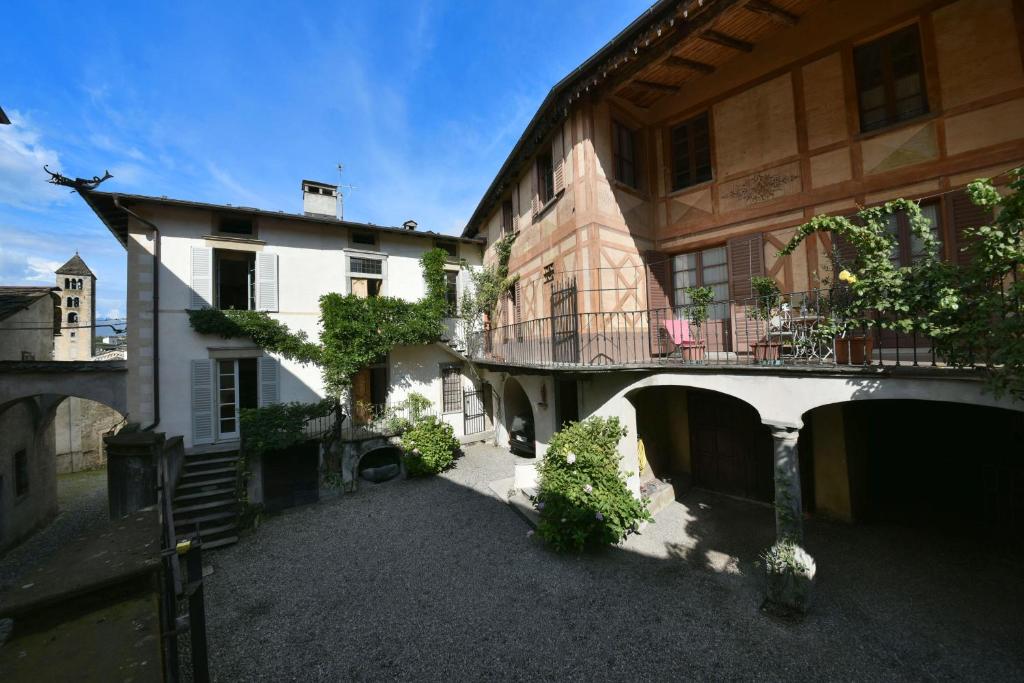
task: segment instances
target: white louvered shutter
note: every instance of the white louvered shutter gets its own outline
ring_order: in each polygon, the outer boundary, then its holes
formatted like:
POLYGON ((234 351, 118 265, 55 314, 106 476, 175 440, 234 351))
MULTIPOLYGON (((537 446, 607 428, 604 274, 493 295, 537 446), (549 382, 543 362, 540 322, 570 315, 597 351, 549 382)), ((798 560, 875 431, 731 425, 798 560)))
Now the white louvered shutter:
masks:
POLYGON ((552 140, 551 147, 551 154, 553 170, 554 185, 554 194, 556 195, 565 189, 564 149, 563 142, 563 131, 560 126, 552 140))
POLYGON ((190 279, 191 295, 190 308, 197 309, 209 307, 213 305, 212 291, 213 287, 213 250, 205 247, 191 247, 190 279))
POLYGON ((277 254, 261 252, 256 254, 256 309, 262 311, 275 312, 279 310, 278 261, 277 254))
POLYGON ((269 356, 263 356, 258 359, 257 367, 258 371, 259 393, 259 406, 263 407, 281 402, 280 401, 279 384, 279 373, 280 363, 276 358, 269 356))
POLYGON ((192 436, 193 444, 208 444, 214 442, 214 380, 213 361, 208 359, 191 361, 191 402, 192 436))

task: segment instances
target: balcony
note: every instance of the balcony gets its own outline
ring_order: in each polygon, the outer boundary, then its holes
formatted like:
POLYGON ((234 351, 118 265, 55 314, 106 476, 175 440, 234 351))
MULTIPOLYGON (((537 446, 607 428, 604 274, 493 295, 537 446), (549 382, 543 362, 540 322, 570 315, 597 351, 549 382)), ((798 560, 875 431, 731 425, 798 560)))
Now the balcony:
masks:
POLYGON ((782 294, 771 302, 746 299, 715 301, 708 307, 709 319, 699 326, 691 322, 692 306, 648 310, 583 313, 542 318, 465 334, 467 355, 475 362, 491 366, 562 370, 597 370, 658 368, 701 369, 797 369, 848 372, 875 372, 880 368, 916 368, 920 371, 953 372, 936 352, 932 339, 921 334, 900 332, 888 328, 882 315, 835 338, 829 331, 832 292, 817 290, 782 294))

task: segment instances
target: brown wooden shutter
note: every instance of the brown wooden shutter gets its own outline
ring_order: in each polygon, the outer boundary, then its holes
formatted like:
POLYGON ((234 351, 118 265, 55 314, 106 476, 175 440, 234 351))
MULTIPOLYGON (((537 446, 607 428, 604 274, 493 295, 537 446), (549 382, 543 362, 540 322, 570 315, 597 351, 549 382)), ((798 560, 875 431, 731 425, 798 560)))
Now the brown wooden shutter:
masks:
POLYGON ((645 255, 647 290, 647 306, 648 310, 666 309, 672 307, 672 294, 670 257, 666 254, 654 251, 647 251, 645 255))
POLYGON ((952 244, 951 259, 957 265, 967 265, 971 260, 970 246, 971 240, 965 233, 966 229, 978 227, 992 223, 993 214, 990 208, 975 205, 963 189, 946 196, 949 203, 949 215, 952 223, 950 232, 952 244))
POLYGON ((514 294, 514 323, 518 324, 522 322, 522 294, 521 281, 516 280, 514 294))
POLYGON ((520 194, 519 181, 517 178, 516 183, 515 191, 513 195, 512 230, 516 234, 519 230, 519 218, 521 209, 519 197, 520 194))
POLYGON ((831 256, 832 258, 836 277, 843 268, 851 267, 857 256, 857 251, 854 245, 841 235, 834 232, 830 233, 833 247, 831 256))
POLYGON ((552 138, 551 149, 551 153, 553 173, 553 194, 557 196, 565 187, 564 164, 563 132, 561 126, 552 138))
POLYGON ((535 157, 531 176, 532 180, 531 193, 531 208, 532 218, 535 220, 540 213, 543 205, 540 200, 539 194, 540 178, 539 158, 535 157))
POLYGON ((750 278, 764 274, 762 233, 756 234, 733 238, 727 242, 730 297, 734 299, 745 299, 753 296, 753 290, 750 278))

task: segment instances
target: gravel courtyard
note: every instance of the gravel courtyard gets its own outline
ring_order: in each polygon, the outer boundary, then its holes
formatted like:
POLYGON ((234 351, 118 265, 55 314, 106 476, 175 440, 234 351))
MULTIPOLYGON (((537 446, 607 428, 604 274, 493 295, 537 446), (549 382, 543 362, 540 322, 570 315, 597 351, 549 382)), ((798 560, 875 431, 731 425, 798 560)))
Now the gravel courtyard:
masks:
POLYGON ((583 557, 554 555, 527 534, 529 526, 490 490, 487 483, 509 476, 517 459, 496 448, 474 445, 453 471, 434 479, 363 485, 358 493, 270 518, 236 545, 207 555, 214 572, 206 581, 211 666, 216 680, 446 680, 518 679, 547 680, 772 679, 954 679, 1017 680, 1024 678, 1024 590, 1021 559, 904 530, 814 523, 807 526, 807 546, 819 563, 819 587, 812 615, 796 626, 762 616, 756 554, 773 540, 771 509, 695 491, 658 515, 656 522, 621 548, 583 557))

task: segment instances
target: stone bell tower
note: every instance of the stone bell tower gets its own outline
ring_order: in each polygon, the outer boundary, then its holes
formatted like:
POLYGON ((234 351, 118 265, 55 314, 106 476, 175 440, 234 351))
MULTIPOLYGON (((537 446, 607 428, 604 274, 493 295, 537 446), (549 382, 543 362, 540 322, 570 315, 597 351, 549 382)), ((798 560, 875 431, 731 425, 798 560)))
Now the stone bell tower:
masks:
POLYGON ((96 277, 77 253, 56 272, 56 286, 60 290, 61 304, 61 317, 60 334, 54 338, 54 360, 91 360, 94 354, 96 291, 96 277))

